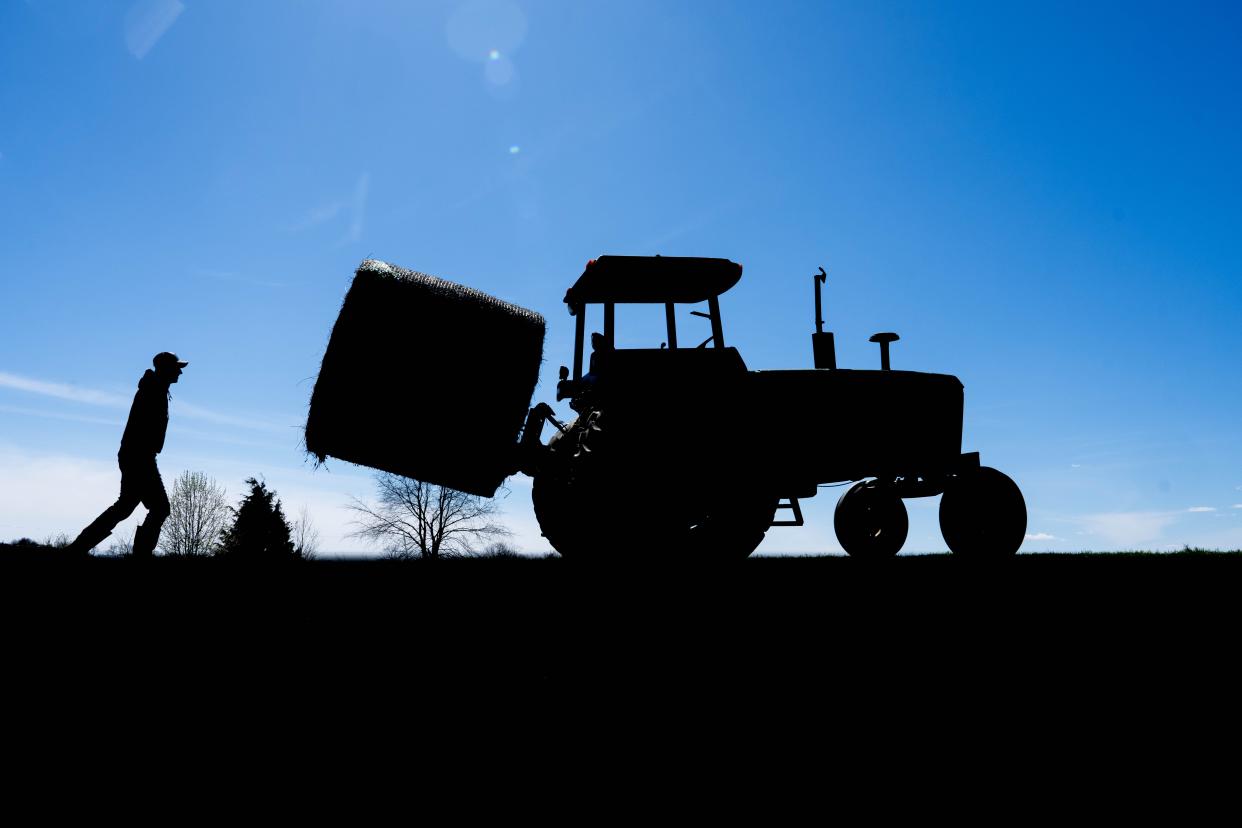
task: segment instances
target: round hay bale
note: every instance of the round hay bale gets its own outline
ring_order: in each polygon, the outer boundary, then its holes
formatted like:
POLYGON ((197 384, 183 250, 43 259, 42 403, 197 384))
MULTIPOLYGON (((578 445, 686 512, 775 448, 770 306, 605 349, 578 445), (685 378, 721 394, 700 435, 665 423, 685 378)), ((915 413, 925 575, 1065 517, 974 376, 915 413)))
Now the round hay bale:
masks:
POLYGON ((305 433, 307 450, 322 460, 327 456, 483 496, 492 496, 513 468, 518 435, 524 423, 542 361, 545 321, 541 315, 465 286, 375 260, 365 260, 358 269, 332 331, 312 395, 305 433))

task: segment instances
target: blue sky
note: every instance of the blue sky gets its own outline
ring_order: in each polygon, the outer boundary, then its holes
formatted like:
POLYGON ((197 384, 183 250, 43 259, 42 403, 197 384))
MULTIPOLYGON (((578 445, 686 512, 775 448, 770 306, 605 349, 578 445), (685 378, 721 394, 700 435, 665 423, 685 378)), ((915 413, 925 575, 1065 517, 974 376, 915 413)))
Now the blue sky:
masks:
MULTIPOLYGON (((353 268, 371 256, 461 282, 542 312, 549 320, 545 373, 535 398, 552 402, 556 366, 570 361, 572 324, 560 300, 586 260, 602 253, 722 256, 745 264, 744 280, 721 300, 728 338, 753 368, 810 367, 811 273, 828 267, 827 312, 842 367, 879 367, 871 332, 897 330, 893 367, 957 374, 966 386, 965 446, 1019 481, 1031 511, 1026 550, 1242 547, 1242 441, 1239 436, 1242 281, 1242 105, 1242 7, 1232 3, 526 2, 277 2, 4 0, 0 11, 0 538, 77 531, 116 497, 115 451, 134 385, 156 351, 173 350, 192 363, 174 390, 173 422, 160 464, 167 482, 184 469, 207 471, 239 499, 245 477, 263 475, 292 512, 307 506, 329 550, 357 550, 344 503, 371 494, 370 471, 338 462, 314 471, 298 447, 313 378, 353 268)), ((804 503, 808 527, 772 530, 761 551, 836 551, 831 515, 839 489, 804 503)), ((521 548, 546 550, 530 509, 528 479, 516 478, 502 508, 521 548)), ((943 550, 933 500, 911 501, 910 550, 943 550)))

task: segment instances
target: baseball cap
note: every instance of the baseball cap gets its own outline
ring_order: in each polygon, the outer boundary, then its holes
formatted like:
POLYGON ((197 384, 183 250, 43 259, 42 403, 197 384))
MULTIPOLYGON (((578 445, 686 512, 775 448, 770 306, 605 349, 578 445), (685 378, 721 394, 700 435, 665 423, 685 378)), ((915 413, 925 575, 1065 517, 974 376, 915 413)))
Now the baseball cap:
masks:
POLYGON ((185 361, 180 361, 176 354, 169 352, 161 352, 154 357, 152 361, 155 368, 158 369, 162 367, 170 367, 174 366, 185 368, 189 363, 185 361))

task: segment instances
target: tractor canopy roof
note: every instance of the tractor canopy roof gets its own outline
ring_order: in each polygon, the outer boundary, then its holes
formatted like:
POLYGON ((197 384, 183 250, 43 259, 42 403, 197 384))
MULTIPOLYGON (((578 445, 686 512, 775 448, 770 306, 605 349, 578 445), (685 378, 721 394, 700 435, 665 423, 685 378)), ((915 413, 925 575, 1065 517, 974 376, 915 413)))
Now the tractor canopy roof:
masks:
POLYGON ((743 269, 740 264, 722 258, 619 256, 604 255, 589 262, 578 280, 567 291, 564 301, 572 308, 589 303, 699 303, 716 297, 728 290, 739 281, 743 269))

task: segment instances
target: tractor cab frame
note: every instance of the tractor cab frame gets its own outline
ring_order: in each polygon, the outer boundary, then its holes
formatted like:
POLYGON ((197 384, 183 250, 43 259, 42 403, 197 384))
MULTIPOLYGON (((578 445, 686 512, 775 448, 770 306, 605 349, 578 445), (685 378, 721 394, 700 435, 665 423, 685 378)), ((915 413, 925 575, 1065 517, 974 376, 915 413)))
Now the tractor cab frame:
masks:
POLYGON ((741 278, 742 266, 726 259, 681 257, 673 258, 605 255, 589 261, 580 277, 566 292, 564 301, 575 320, 575 340, 572 378, 576 383, 582 381, 586 344, 586 304, 603 305, 603 337, 606 349, 615 349, 615 305, 620 304, 662 304, 665 309, 667 348, 674 351, 679 348, 675 311, 676 304, 708 304, 708 313, 691 311, 695 315, 708 317, 712 334, 698 348, 711 343, 717 350, 725 347, 719 300, 719 296, 734 286, 741 278))

